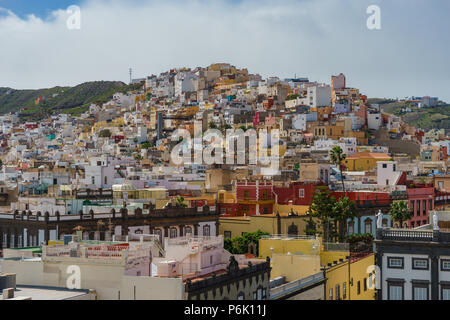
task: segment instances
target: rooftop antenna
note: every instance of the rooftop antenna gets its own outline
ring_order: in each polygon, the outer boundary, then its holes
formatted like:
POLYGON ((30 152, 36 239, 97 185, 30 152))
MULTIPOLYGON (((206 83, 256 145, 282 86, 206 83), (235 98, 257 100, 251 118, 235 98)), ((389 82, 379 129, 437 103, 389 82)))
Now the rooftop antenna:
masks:
POLYGON ((132 68, 129 68, 130 83, 131 85, 132 81, 132 68))

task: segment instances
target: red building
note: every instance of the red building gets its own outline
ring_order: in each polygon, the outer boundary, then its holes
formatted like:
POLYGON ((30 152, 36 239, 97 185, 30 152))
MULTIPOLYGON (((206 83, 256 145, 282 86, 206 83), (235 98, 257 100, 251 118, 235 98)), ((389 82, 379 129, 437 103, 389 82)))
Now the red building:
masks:
POLYGON ((312 183, 293 182, 290 186, 286 187, 274 187, 275 199, 278 204, 287 205, 287 204, 300 205, 311 205, 317 187, 326 185, 320 182, 312 183))
POLYGON ((115 135, 111 137, 113 138, 115 143, 119 143, 126 138, 125 137, 124 135, 115 135))
POLYGON ((32 130, 38 128, 38 124, 33 122, 28 122, 26 123, 25 124, 25 128, 30 129, 28 130, 32 130))
POLYGON ((428 223, 429 211, 434 210, 434 187, 420 187, 418 188, 407 188, 408 202, 410 208, 412 209, 413 215, 409 223, 409 227, 412 228, 420 226, 428 223))
POLYGON ((256 180, 258 181, 245 181, 236 183, 236 215, 240 216, 247 215, 273 214, 273 207, 275 200, 272 181, 268 181, 264 180, 262 181, 256 180))

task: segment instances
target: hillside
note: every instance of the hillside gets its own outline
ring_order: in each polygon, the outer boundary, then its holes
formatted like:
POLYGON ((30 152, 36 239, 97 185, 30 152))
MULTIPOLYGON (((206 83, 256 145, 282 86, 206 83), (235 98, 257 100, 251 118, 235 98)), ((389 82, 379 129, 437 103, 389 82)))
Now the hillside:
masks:
POLYGON ((77 115, 85 111, 91 103, 103 103, 108 101, 115 92, 125 92, 134 88, 120 81, 97 81, 83 83, 74 87, 57 87, 45 89, 31 90, 17 90, 9 88, 0 88, 0 114, 18 111, 23 118, 38 119, 53 113, 69 113, 77 115), (36 101, 40 96, 44 97, 44 101, 36 106, 36 101))
POLYGON ((428 107, 418 108, 403 101, 376 99, 369 99, 369 103, 379 103, 384 113, 393 114, 402 117, 403 121, 418 128, 429 130, 430 129, 450 129, 450 105, 442 103, 435 107, 428 107), (407 107, 411 110, 406 111, 407 107))

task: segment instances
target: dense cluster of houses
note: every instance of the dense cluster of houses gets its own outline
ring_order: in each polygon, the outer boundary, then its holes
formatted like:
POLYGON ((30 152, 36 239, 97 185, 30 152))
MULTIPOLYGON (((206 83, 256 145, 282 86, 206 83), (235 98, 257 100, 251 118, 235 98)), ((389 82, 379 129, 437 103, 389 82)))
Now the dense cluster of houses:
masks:
MULTIPOLYGON (((444 211, 450 208, 450 175, 448 171, 450 140, 445 130, 431 130, 427 132, 403 122, 401 117, 384 113, 380 104, 370 104, 368 97, 355 88, 348 87, 344 73, 331 77, 330 84, 313 82, 306 78, 281 79, 277 77, 264 78, 224 62, 204 68, 178 69, 134 81, 142 84, 139 90, 115 94, 110 101, 101 105, 93 104, 82 115, 57 114, 37 122, 23 122, 16 113, 0 116, 0 148, 2 167, 0 174, 0 248, 30 247, 63 240, 64 235, 77 231, 83 240, 111 241, 115 237, 142 234, 158 235, 161 244, 166 239, 183 239, 188 235, 203 237, 223 236, 229 238, 242 235, 236 221, 264 217, 278 224, 280 232, 298 236, 303 235, 314 193, 319 186, 327 187, 337 199, 347 197, 356 203, 358 217, 347 221, 346 234, 376 234, 376 214, 381 210, 384 214, 383 227, 419 228, 430 224, 430 213, 436 210, 444 211), (271 172, 263 166, 251 164, 175 164, 170 153, 179 141, 171 138, 177 129, 184 129, 194 136, 195 123, 200 123, 203 132, 213 128, 223 133, 230 129, 279 131, 279 169, 271 172), (388 215, 392 202, 404 200, 413 211, 413 216, 401 226, 388 215), (330 159, 330 151, 338 145, 346 156, 339 166, 330 159), (292 219, 284 231, 279 221, 296 216, 303 221, 299 224, 292 219)), ((424 96, 418 103, 430 105, 436 100, 424 96)))

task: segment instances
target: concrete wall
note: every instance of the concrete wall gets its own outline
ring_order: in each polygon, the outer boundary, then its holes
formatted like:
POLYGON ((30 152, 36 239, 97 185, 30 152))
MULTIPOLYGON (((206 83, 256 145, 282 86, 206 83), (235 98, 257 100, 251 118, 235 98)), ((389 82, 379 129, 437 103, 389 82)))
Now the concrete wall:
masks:
POLYGON ((272 267, 271 274, 271 280, 281 276, 286 276, 286 282, 290 282, 298 280, 320 272, 320 257, 317 255, 297 255, 277 254, 272 255, 271 266, 272 267))
POLYGON ((325 300, 324 297, 325 284, 323 283, 319 285, 311 288, 287 299, 285 300, 325 300))
POLYGON ((96 264, 77 263, 76 260, 60 262, 24 261, 2 261, 2 270, 6 273, 17 273, 17 285, 29 285, 59 287, 67 288, 67 281, 71 274, 67 272, 69 266, 74 265, 80 267, 81 283, 81 289, 92 289, 96 290, 99 300, 147 300, 151 299, 160 300, 171 300, 182 299, 184 295, 184 286, 181 278, 168 278, 124 276, 124 266, 120 265, 96 264))

